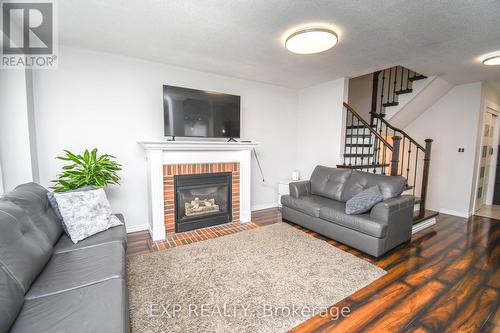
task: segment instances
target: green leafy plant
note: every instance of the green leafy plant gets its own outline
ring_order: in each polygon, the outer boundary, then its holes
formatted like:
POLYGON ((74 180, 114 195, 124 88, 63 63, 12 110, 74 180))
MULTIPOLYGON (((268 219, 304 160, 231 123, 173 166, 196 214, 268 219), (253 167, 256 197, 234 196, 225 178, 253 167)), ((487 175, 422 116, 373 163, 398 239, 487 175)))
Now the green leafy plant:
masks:
POLYGON ((58 179, 51 181, 56 184, 51 188, 56 192, 62 192, 76 189, 88 185, 98 187, 103 187, 110 184, 119 185, 120 178, 116 173, 123 168, 120 164, 116 162, 114 156, 106 154, 99 156, 97 154, 97 149, 94 149, 90 152, 86 149, 83 154, 76 154, 64 149, 65 156, 56 157, 57 159, 73 163, 63 167, 63 171, 57 175, 58 179))

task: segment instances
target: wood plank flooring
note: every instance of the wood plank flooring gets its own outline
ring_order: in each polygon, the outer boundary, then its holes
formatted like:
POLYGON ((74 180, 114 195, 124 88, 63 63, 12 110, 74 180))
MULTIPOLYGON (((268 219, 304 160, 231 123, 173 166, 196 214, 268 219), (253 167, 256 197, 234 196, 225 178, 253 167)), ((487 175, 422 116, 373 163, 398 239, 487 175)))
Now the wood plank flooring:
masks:
MULTIPOLYGON (((338 303, 333 305, 327 313, 311 318, 295 328, 291 332, 449 332, 500 332, 500 221, 476 216, 466 219, 440 214, 435 225, 414 235, 411 242, 402 245, 380 258, 375 259, 345 245, 312 232, 296 225, 292 225, 308 234, 376 265, 387 271, 386 275, 338 303), (347 306, 350 311, 348 316, 335 318, 336 310, 347 306)), ((146 233, 129 234, 129 255, 154 251, 151 241, 146 233)), ((281 221, 281 213, 276 209, 253 212, 251 221, 260 227, 281 221)))

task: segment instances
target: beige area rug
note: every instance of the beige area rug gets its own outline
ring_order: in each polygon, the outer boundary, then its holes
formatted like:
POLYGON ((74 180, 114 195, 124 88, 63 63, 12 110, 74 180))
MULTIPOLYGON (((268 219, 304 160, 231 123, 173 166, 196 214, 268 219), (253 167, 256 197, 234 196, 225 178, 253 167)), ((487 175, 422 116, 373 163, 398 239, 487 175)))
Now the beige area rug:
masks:
POLYGON ((296 229, 284 222, 154 253, 128 258, 128 282, 130 305, 131 332, 285 332, 367 285, 385 274, 384 270, 296 229))

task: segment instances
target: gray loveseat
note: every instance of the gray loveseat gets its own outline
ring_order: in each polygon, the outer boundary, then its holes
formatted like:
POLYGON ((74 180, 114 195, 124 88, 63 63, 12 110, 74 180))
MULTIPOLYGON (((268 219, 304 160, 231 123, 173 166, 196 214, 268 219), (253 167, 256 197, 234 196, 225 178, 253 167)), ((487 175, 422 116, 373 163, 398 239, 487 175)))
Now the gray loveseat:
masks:
POLYGON ((311 176, 310 181, 298 181, 290 184, 290 194, 281 198, 283 219, 296 223, 320 234, 360 250, 377 258, 400 244, 409 240, 411 236, 414 204, 414 196, 402 195, 406 181, 402 176, 386 176, 346 169, 317 166, 311 176), (378 186, 384 197, 384 201, 375 205, 369 213, 358 215, 346 215, 345 210, 345 202, 360 192, 374 185, 378 186))
POLYGON ((46 195, 47 190, 40 185, 29 183, 20 186, 0 198, 0 332, 20 332, 24 333, 37 332, 129 332, 128 309, 128 297, 126 285, 126 232, 124 226, 115 227, 90 237, 76 244, 63 232, 61 223, 50 206, 46 195))

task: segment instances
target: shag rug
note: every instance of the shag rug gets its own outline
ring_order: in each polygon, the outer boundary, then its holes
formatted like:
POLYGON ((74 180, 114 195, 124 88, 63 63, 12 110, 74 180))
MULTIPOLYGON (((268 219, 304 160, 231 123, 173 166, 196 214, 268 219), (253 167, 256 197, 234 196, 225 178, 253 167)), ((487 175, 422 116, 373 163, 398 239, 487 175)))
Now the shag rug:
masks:
POLYGON ((128 282, 130 307, 131 332, 285 332, 369 284, 386 273, 382 269, 311 236, 285 223, 278 223, 272 225, 140 256, 128 258, 128 282))

